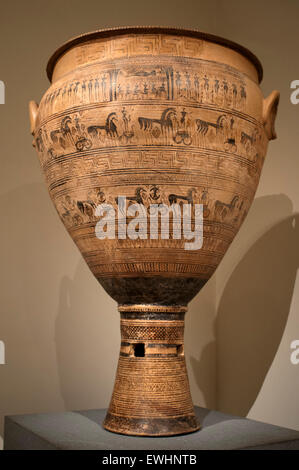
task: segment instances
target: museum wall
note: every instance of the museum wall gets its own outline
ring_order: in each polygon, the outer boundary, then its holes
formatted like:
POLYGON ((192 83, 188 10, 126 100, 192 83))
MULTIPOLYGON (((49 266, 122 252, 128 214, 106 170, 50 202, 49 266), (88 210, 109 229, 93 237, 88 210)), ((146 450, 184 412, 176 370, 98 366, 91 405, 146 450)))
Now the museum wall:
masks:
POLYGON ((13 414, 107 407, 112 390, 119 349, 119 316, 115 303, 104 291, 92 275, 62 224, 49 198, 29 131, 27 103, 32 99, 39 101, 48 86, 45 70, 47 60, 56 47, 74 35, 104 27, 123 25, 169 25, 195 28, 229 38, 251 49, 260 59, 264 67, 263 93, 267 96, 274 88, 282 91, 277 123, 278 139, 270 143, 265 165, 256 198, 245 222, 216 273, 191 303, 186 320, 186 352, 192 396, 195 404, 299 429, 299 407, 296 394, 299 387, 299 367, 290 363, 290 342, 299 338, 298 306, 299 298, 299 283, 296 279, 299 254, 298 235, 298 212, 299 200, 298 177, 299 164, 296 152, 298 137, 297 125, 299 108, 290 103, 290 82, 299 78, 299 64, 297 60, 299 3, 292 1, 239 2, 234 0, 218 1, 120 1, 108 2, 87 0, 83 3, 77 0, 60 2, 56 0, 42 2, 30 0, 1 3, 0 28, 0 79, 6 84, 6 105, 0 105, 1 171, 0 201, 3 220, 0 236, 1 264, 1 292, 0 340, 5 342, 6 364, 0 366, 0 436, 3 436, 3 416, 13 414))
POLYGON ((240 19, 242 6, 236 6, 234 18, 226 17, 226 35, 232 30, 242 43, 249 43, 263 64, 264 69, 263 92, 266 97, 275 87, 282 93, 276 122, 277 140, 270 142, 264 167, 254 202, 242 227, 220 265, 216 275, 217 295, 216 317, 217 359, 217 405, 220 409, 239 415, 247 415, 254 419, 299 429, 299 403, 297 397, 299 386, 299 367, 290 362, 290 343, 299 338, 299 318, 298 314, 299 282, 297 275, 299 259, 299 190, 298 129, 299 107, 290 102, 290 83, 299 77, 299 62, 297 56, 299 42, 298 25, 299 2, 288 1, 284 2, 260 2, 259 9, 254 1, 247 11, 246 20, 247 28, 240 19), (250 26, 254 25, 254 38, 250 26), (268 3, 269 8, 260 8, 268 3))

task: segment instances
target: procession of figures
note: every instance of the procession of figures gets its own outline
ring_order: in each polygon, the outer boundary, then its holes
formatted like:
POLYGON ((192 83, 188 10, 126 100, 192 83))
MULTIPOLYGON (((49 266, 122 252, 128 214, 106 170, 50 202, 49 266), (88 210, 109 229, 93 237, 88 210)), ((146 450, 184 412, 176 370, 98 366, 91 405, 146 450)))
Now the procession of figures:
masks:
POLYGON ((208 67, 199 67, 198 72, 194 73, 188 70, 176 69, 172 67, 160 65, 155 67, 138 67, 107 70, 99 75, 92 76, 87 80, 80 79, 67 82, 51 91, 44 98, 42 104, 45 108, 46 113, 51 113, 55 111, 54 107, 59 108, 60 102, 70 107, 85 103, 101 103, 117 101, 142 101, 149 100, 170 101, 183 100, 190 103, 206 104, 243 111, 245 108, 247 95, 245 83, 239 77, 232 74, 228 81, 228 73, 211 73, 208 67))
POLYGON ((258 150, 262 137, 260 129, 256 126, 244 120, 241 120, 246 126, 236 125, 236 119, 242 119, 232 114, 210 112, 208 119, 199 116, 201 111, 196 109, 167 107, 160 112, 158 108, 153 112, 154 116, 141 114, 133 119, 131 114, 135 110, 131 107, 123 107, 114 111, 109 112, 93 124, 84 124, 82 116, 77 113, 67 115, 62 118, 59 124, 52 128, 41 128, 35 139, 35 143, 39 152, 43 155, 45 160, 57 157, 63 154, 87 151, 94 149, 134 145, 141 142, 146 145, 159 145, 176 146, 187 148, 195 146, 208 148, 212 150, 219 150, 238 155, 255 164, 258 158, 258 150))
MULTIPOLYGON (((126 194, 126 203, 125 214, 128 207, 132 204, 139 204, 144 206, 148 214, 153 210, 153 205, 160 205, 161 211, 161 215, 163 215, 163 207, 170 207, 174 204, 178 204, 182 208, 183 204, 189 203, 192 210, 196 204, 202 204, 203 208, 203 217, 214 221, 229 224, 242 223, 247 213, 246 205, 242 197, 235 195, 228 201, 215 200, 210 196, 207 188, 192 188, 182 193, 181 192, 175 193, 167 191, 164 188, 157 185, 145 185, 135 188, 133 194, 126 194)), ((60 213, 67 227, 71 228, 85 224, 93 224, 99 219, 96 215, 96 207, 100 204, 109 204, 116 209, 118 202, 118 197, 107 196, 101 188, 89 190, 86 199, 74 200, 68 194, 59 198, 60 213)), ((127 216, 127 224, 129 219, 127 216)))

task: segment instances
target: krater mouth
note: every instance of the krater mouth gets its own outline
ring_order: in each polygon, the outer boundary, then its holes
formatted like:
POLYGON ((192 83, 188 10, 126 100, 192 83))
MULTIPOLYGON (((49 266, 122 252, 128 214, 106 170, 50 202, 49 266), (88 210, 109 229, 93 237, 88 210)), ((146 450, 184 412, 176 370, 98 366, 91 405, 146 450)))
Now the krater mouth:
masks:
POLYGON ((80 44, 86 43, 90 41, 126 35, 132 34, 135 35, 147 35, 160 34, 195 38, 210 42, 226 47, 239 53, 248 59, 253 64, 256 69, 259 83, 262 81, 263 75, 263 68, 261 63, 257 57, 247 48, 235 42, 222 37, 197 30, 166 26, 121 26, 119 27, 105 28, 79 35, 67 41, 55 51, 49 60, 46 69, 49 80, 52 81, 53 71, 58 60, 69 50, 80 44))

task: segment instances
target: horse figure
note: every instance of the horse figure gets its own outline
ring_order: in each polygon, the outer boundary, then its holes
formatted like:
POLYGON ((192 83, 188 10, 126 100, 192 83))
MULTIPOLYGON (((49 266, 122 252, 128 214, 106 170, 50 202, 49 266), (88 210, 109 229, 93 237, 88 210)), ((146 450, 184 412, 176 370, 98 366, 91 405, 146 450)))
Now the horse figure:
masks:
POLYGON ((224 123, 226 122, 226 115, 222 114, 223 115, 220 115, 215 123, 199 119, 196 119, 197 131, 201 134, 205 136, 207 133, 209 129, 209 127, 212 127, 216 129, 216 134, 218 133, 221 128, 221 131, 224 127, 224 123))
POLYGON ((162 133, 165 134, 167 130, 168 132, 171 131, 173 132, 173 121, 176 116, 176 112, 174 108, 167 108, 162 112, 161 117, 160 119, 142 117, 138 117, 138 121, 140 128, 141 129, 147 131, 145 130, 151 131, 153 127, 154 123, 160 125, 162 133))
POLYGON ((83 215, 87 217, 88 220, 93 220, 95 216, 95 213, 96 205, 93 201, 89 200, 85 200, 87 201, 77 201, 77 206, 79 210, 83 215))
POLYGON ((215 201, 214 209, 214 213, 215 217, 219 217, 222 221, 230 214, 232 214, 236 206, 239 201, 239 196, 235 195, 237 196, 234 196, 229 204, 223 202, 218 200, 215 201))
POLYGON ((248 134, 243 131, 241 133, 241 137, 240 141, 241 143, 245 148, 248 152, 250 150, 252 145, 257 141, 259 135, 258 130, 259 129, 255 128, 250 136, 249 134, 248 134))
POLYGON ((50 136, 53 143, 59 142, 58 141, 63 144, 64 139, 67 135, 71 135, 71 131, 69 125, 72 121, 72 118, 69 116, 67 116, 62 119, 60 127, 61 128, 51 131, 50 136))
POLYGON ((189 190, 188 191, 187 195, 170 194, 168 197, 168 198, 170 205, 178 203, 181 205, 184 202, 182 201, 186 201, 190 204, 193 205, 194 201, 194 197, 197 189, 193 188, 189 190))
POLYGON ((93 137, 97 137, 98 135, 98 131, 102 129, 105 130, 107 136, 114 137, 118 137, 118 135, 117 126, 115 121, 117 121, 116 113, 112 111, 107 117, 104 125, 97 125, 89 126, 87 129, 88 134, 92 136, 93 137))

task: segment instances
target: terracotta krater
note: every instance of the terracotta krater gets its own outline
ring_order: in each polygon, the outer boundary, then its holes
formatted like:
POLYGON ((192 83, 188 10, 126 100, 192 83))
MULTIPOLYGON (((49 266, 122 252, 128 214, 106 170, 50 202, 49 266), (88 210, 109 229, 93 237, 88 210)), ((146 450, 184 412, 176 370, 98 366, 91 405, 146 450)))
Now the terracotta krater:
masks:
POLYGON ((113 432, 141 435, 171 435, 191 432, 199 429, 190 394, 184 354, 184 317, 188 303, 206 283, 216 269, 247 214, 257 188, 269 140, 275 139, 274 122, 280 94, 276 90, 265 100, 258 85, 262 78, 262 67, 257 58, 245 48, 227 40, 199 32, 172 28, 147 27, 130 27, 98 31, 86 34, 71 40, 56 51, 49 61, 47 70, 51 85, 38 106, 30 102, 31 131, 52 200, 62 221, 94 275, 110 296, 118 302, 121 319, 121 348, 114 389, 104 427, 113 432), (203 212, 203 244, 195 249, 186 248, 186 239, 165 232, 159 217, 154 238, 148 224, 150 210, 173 205, 181 211, 190 206, 191 228, 196 224, 195 207, 201 207, 203 212), (107 232, 103 236, 103 221, 109 207, 115 216, 115 227, 110 220, 106 225, 107 232), (129 237, 127 230, 132 220, 134 236, 129 237), (140 208, 139 226, 134 218, 140 208), (146 231, 138 232, 142 224, 146 231))

